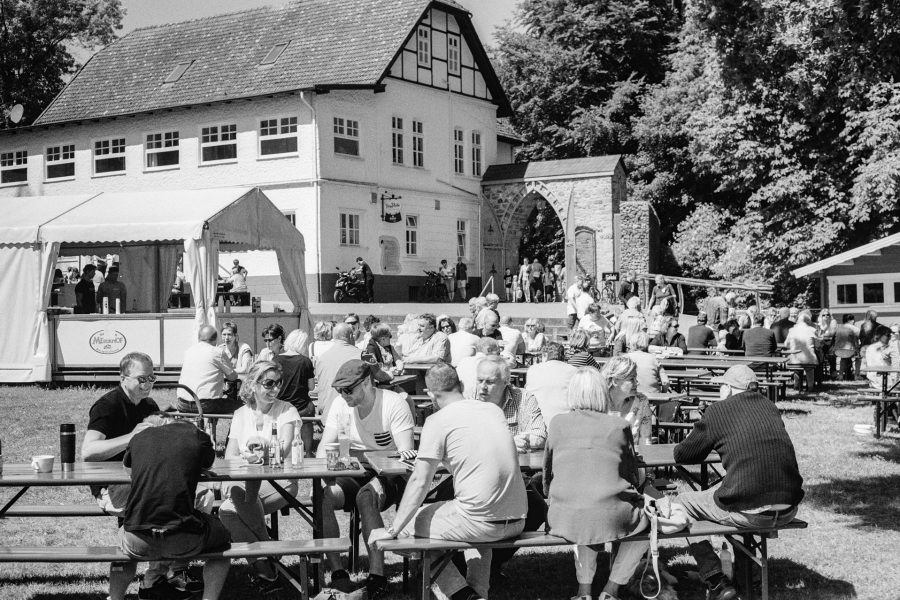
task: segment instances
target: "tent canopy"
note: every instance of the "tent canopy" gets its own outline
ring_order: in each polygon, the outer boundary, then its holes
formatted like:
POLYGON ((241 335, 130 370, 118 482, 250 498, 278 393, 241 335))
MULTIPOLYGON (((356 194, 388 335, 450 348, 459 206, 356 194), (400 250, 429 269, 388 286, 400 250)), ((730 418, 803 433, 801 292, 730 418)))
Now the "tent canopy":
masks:
POLYGON ((195 327, 215 323, 218 254, 220 247, 229 251, 275 250, 283 286, 295 309, 302 311, 301 328, 310 331, 304 261, 305 245, 303 236, 258 188, 228 188, 10 198, 0 198, 0 210, 4 216, 0 229, 0 285, 0 327, 21 343, 0 347, 0 381, 48 381, 50 374, 50 338, 46 314, 55 264, 60 251, 94 253, 101 249, 119 253, 121 272, 127 275, 128 303, 123 310, 152 311, 166 305, 179 250, 183 248, 185 272, 190 282, 196 308, 195 327))

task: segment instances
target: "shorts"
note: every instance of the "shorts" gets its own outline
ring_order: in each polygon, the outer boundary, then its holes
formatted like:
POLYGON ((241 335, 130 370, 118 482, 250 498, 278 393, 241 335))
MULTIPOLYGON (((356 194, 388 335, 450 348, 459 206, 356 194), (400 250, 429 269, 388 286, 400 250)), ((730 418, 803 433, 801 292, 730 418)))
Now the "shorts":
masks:
POLYGON ((456 280, 456 289, 460 289, 465 290, 467 287, 467 280, 456 280))
POLYGON ((189 558, 205 552, 225 549, 230 543, 231 539, 228 531, 218 518, 204 514, 198 515, 205 521, 205 532, 201 533, 187 532, 165 532, 161 535, 156 535, 151 531, 129 532, 120 526, 119 533, 120 547, 125 554, 137 561, 152 561, 168 558, 174 559, 183 558, 189 558))
POLYGON ((349 512, 356 506, 356 496, 362 488, 374 479, 378 480, 384 493, 379 502, 379 510, 384 511, 389 506, 398 505, 403 495, 408 477, 399 475, 387 476, 373 476, 366 479, 347 477, 336 477, 335 484, 342 489, 344 496, 344 503, 342 510, 349 512))

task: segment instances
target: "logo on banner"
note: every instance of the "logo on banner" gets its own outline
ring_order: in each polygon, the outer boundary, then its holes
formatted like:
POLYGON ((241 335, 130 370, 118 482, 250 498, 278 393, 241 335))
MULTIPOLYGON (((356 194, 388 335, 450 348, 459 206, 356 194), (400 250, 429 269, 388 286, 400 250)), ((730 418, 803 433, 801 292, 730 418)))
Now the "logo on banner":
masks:
POLYGON ((120 332, 116 330, 100 330, 91 335, 89 342, 91 349, 100 354, 115 354, 122 351, 126 347, 127 343, 126 337, 120 332))
POLYGON ((395 223, 401 221, 401 204, 398 199, 389 199, 385 201, 384 208, 384 221, 390 223, 395 223))

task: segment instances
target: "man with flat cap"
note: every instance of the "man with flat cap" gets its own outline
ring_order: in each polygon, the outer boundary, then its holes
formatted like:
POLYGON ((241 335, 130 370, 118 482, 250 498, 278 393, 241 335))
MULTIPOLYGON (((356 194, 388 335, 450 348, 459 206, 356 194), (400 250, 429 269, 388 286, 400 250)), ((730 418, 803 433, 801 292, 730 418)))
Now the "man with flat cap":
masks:
MULTIPOLYGON (((711 378, 712 382, 721 384, 719 401, 712 404, 695 425, 689 436, 674 448, 674 459, 681 464, 698 464, 714 450, 720 455, 725 474, 720 484, 711 489, 682 493, 673 502, 682 506, 692 520, 707 520, 730 525, 753 527, 776 527, 790 522, 796 515, 798 505, 804 495, 801 477, 793 445, 776 406, 759 392, 756 374, 747 365, 737 365, 728 369, 723 376, 711 378)), ((701 579, 707 584, 709 600, 732 600, 739 595, 722 571, 720 561, 710 542, 705 540, 690 543, 690 550, 697 563, 701 579)))
MULTIPOLYGON (((343 363, 331 384, 338 394, 329 410, 319 448, 319 457, 323 456, 326 444, 337 442, 342 427, 350 439, 352 455, 361 456, 363 452, 382 450, 398 452, 402 458, 413 459, 416 455, 413 442, 414 420, 409 405, 401 394, 375 387, 375 375, 379 370, 378 366, 359 359, 353 359, 343 363)), ((365 541, 373 530, 384 527, 381 512, 400 502, 406 482, 407 476, 377 476, 366 482, 354 477, 336 477, 331 484, 326 484, 323 497, 324 533, 326 537, 339 537, 339 528, 334 510, 351 510, 355 505, 359 513, 365 541)), ((369 548, 369 575, 366 584, 369 599, 373 600, 384 593, 388 583, 384 575, 384 552, 369 548)), ((332 572, 332 587, 348 593, 351 583, 338 554, 329 554, 328 559, 332 572)))

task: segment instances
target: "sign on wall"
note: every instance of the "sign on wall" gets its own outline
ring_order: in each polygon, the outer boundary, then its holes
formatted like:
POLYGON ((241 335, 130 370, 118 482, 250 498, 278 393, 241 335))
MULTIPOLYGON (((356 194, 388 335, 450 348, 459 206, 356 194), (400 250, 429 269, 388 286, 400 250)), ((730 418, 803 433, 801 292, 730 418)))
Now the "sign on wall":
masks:
POLYGON ((401 272, 401 267, 399 258, 400 254, 400 246, 397 238, 390 236, 380 236, 380 244, 382 252, 381 257, 381 267, 383 273, 397 273, 401 272))
POLYGON ((620 276, 619 272, 603 272, 601 277, 603 281, 616 282, 620 281, 620 276))
POLYGON ((384 221, 388 223, 398 223, 401 219, 401 204, 399 198, 391 198, 384 201, 384 221))

